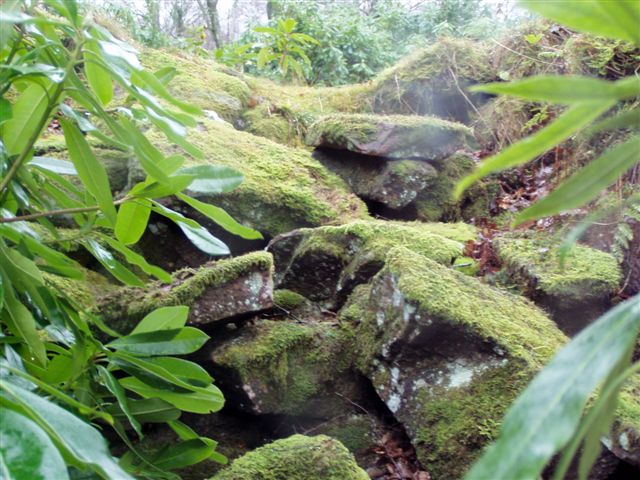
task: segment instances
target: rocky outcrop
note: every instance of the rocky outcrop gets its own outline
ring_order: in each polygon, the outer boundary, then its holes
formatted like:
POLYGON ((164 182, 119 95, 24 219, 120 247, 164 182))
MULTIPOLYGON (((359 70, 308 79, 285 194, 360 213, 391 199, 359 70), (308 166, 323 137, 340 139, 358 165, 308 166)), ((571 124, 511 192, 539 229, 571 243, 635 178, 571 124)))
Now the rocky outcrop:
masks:
POLYGON ((339 441, 323 435, 312 437, 300 435, 295 435, 288 438, 279 440, 259 448, 235 460, 228 468, 223 469, 210 480, 368 480, 368 476, 356 463, 352 455, 339 441))
POLYGON ((601 315, 610 304, 610 299, 619 287, 622 274, 619 266, 613 255, 582 245, 575 245, 567 255, 564 266, 559 263, 558 252, 559 244, 546 238, 521 238, 504 236, 493 241, 496 251, 512 280, 522 287, 526 295, 549 310, 564 331, 572 335, 601 315))
POLYGON ((185 305, 190 307, 188 322, 195 325, 204 325, 232 320, 247 314, 267 309, 273 306, 272 259, 270 254, 263 252, 256 252, 235 258, 208 263, 197 269, 189 268, 176 271, 172 276, 172 281, 169 285, 153 284, 145 288, 120 288, 99 299, 95 312, 112 328, 121 333, 127 333, 147 314, 153 310, 162 306, 185 305))
MULTIPOLYGON (((296 230, 277 237, 268 245, 268 250, 273 253, 276 266, 275 282, 277 287, 292 290, 328 308, 338 309, 356 285, 367 282, 383 265, 387 252, 396 245, 404 245, 408 248, 444 265, 451 265, 455 258, 462 254, 463 243, 447 237, 449 227, 441 224, 435 227, 415 222, 360 221, 341 226, 296 230)), ((453 225, 449 234, 458 238, 460 231, 453 225)))
POLYGON ((312 146, 344 150, 371 156, 395 159, 417 158, 428 160, 438 160, 446 157, 465 146, 472 137, 470 130, 463 125, 433 117, 396 115, 388 116, 357 114, 333 114, 319 119, 311 126, 307 135, 307 143, 312 146))
POLYGON ((378 394, 407 430, 422 464, 436 478, 460 478, 486 442, 496 435, 498 423, 511 401, 566 339, 550 319, 528 302, 505 292, 492 288, 403 247, 398 247, 387 254, 385 265, 368 284, 357 287, 340 314, 340 321, 352 327, 357 368, 370 378, 378 394))

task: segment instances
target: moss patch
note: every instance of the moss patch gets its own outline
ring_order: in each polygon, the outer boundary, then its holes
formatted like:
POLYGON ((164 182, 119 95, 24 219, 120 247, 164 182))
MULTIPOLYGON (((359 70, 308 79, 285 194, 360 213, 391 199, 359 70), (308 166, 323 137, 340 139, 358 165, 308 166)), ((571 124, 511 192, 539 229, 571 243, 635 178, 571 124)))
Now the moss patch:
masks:
MULTIPOLYGON (((351 219, 367 217, 365 205, 354 195, 348 192, 348 187, 338 176, 330 172, 310 155, 308 151, 287 147, 245 132, 240 132, 219 122, 203 120, 201 127, 190 131, 189 139, 202 150, 208 163, 226 165, 238 170, 244 175, 244 181, 237 189, 225 195, 205 196, 200 199, 222 206, 237 219, 268 235, 272 236, 301 227, 343 223, 351 219)), ((159 132, 150 132, 149 137, 156 145, 165 145, 165 151, 173 151, 159 132)), ((193 165, 199 162, 189 161, 193 165)))
POLYGON ((621 271, 615 259, 609 254, 581 245, 575 245, 568 256, 564 267, 560 266, 558 255, 558 243, 541 238, 515 238, 503 237, 494 242, 500 259, 505 263, 513 278, 530 289, 533 294, 555 297, 565 305, 587 302, 594 299, 608 298, 618 288, 621 276, 621 271))
POLYGON ((307 302, 307 299, 303 296, 297 293, 290 290, 284 289, 280 289, 275 291, 274 292, 274 303, 275 305, 288 311, 293 310, 301 306, 307 302))
POLYGON ((178 72, 168 85, 169 91, 178 98, 206 110, 214 111, 227 121, 232 122, 238 119, 246 107, 250 94, 250 89, 243 80, 235 76, 224 73, 219 65, 212 61, 200 57, 148 48, 142 52, 141 59, 144 66, 153 71, 168 67, 174 67, 178 72))
POLYGON ((122 333, 128 332, 147 314, 157 308, 165 306, 185 305, 190 306, 208 289, 219 287, 239 277, 258 270, 263 271, 269 271, 272 267, 272 256, 266 252, 254 252, 235 258, 213 262, 197 269, 188 268, 176 271, 172 276, 172 283, 168 285, 163 285, 158 282, 152 283, 148 288, 122 288, 111 294, 104 296, 96 308, 97 312, 110 327, 122 333))
POLYGON ((234 461, 231 466, 218 473, 210 480, 307 480, 311 479, 322 480, 368 480, 368 475, 358 467, 351 453, 338 441, 323 435, 308 437, 300 435, 295 435, 285 439, 279 440, 259 448, 234 461))
POLYGON ((340 332, 334 325, 324 322, 317 322, 304 324, 265 320, 244 329, 239 338, 213 352, 213 360, 218 365, 232 369, 238 373, 242 382, 255 394, 254 402, 261 412, 296 414, 303 413, 306 401, 320 392, 324 383, 335 378, 341 372, 349 367, 349 359, 341 354, 343 344, 340 332))
POLYGON ((333 114, 321 118, 311 126, 307 135, 307 143, 311 145, 344 149, 364 154, 394 158, 414 158, 439 159, 463 147, 471 137, 471 131, 463 125, 433 117, 396 115, 388 116, 357 114, 333 114))

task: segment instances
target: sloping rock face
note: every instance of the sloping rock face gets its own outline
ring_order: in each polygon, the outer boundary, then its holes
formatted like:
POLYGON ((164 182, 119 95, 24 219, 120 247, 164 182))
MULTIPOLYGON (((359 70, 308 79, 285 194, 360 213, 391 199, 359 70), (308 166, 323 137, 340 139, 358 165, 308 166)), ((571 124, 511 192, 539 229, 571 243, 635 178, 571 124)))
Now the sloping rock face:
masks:
POLYGON ((234 461, 231 465, 214 476, 211 480, 368 480, 368 476, 365 471, 358 467, 351 453, 338 441, 323 435, 309 437, 301 435, 295 435, 286 439, 278 440, 255 450, 234 461))
POLYGON ((312 146, 346 150, 366 155, 393 159, 416 158, 435 160, 445 158, 466 145, 471 138, 471 132, 466 126, 432 117, 395 115, 391 116, 384 116, 357 114, 333 114, 319 119, 311 126, 307 136, 307 143, 312 146))
MULTIPOLYGON (((343 223, 354 219, 367 217, 366 207, 348 188, 344 181, 313 158, 308 151, 287 147, 247 133, 238 131, 223 123, 209 120, 202 120, 200 127, 189 132, 189 140, 205 153, 205 161, 190 161, 189 166, 204 163, 225 165, 233 168, 244 174, 244 181, 238 188, 227 194, 213 196, 200 194, 193 195, 200 200, 221 206, 239 221, 270 237, 297 228, 343 223)), ((150 132, 149 139, 157 145, 166 145, 165 151, 173 151, 160 133, 150 132)))
POLYGON ((523 288, 528 296, 549 310, 564 331, 570 334, 576 333, 602 314, 610 304, 610 299, 619 288, 622 275, 621 269, 613 256, 604 252, 581 245, 575 245, 568 254, 564 266, 560 266, 557 254, 559 245, 546 239, 534 238, 516 238, 502 237, 493 242, 499 257, 513 280, 523 288))
POLYGON ((368 284, 356 288, 340 315, 341 320, 351 325, 354 331, 357 365, 371 380, 380 397, 405 427, 417 450, 418 457, 434 478, 460 478, 486 442, 497 434, 497 424, 510 403, 533 375, 566 339, 547 317, 527 301, 480 283, 403 247, 399 247, 388 253, 385 265, 368 284))
POLYGON ((162 306, 185 305, 190 307, 189 322, 196 325, 203 325, 232 319, 252 312, 256 312, 273 307, 272 256, 262 251, 227 260, 221 260, 207 264, 197 269, 188 268, 176 271, 172 276, 172 281, 170 285, 152 284, 146 288, 120 288, 99 299, 96 311, 109 326, 122 333, 127 333, 147 314, 153 310, 162 306))

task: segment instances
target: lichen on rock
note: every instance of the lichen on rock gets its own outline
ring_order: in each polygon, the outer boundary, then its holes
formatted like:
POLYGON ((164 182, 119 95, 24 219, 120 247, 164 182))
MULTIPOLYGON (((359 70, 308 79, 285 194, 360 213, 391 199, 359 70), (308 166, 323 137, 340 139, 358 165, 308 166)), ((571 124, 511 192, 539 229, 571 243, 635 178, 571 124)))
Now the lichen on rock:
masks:
POLYGON ((366 480, 370 477, 357 465, 352 455, 340 442, 325 435, 310 437, 299 435, 294 435, 285 439, 275 441, 246 454, 233 462, 228 468, 223 469, 210 480, 366 480))
POLYGON ((271 278, 272 272, 272 256, 265 252, 254 252, 240 257, 208 263, 197 269, 187 268, 173 272, 171 284, 165 285, 155 282, 145 288, 123 287, 102 297, 95 310, 110 327, 122 333, 127 333, 147 314, 157 308, 165 306, 185 305, 190 307, 189 322, 195 324, 205 324, 229 319, 238 315, 270 308, 272 304, 273 286, 271 278))
POLYGON ((418 457, 429 472, 438 478, 460 478, 486 442, 494 436, 501 418, 508 406, 530 379, 567 339, 544 313, 525 300, 483 284, 403 247, 397 247, 389 252, 384 266, 368 284, 357 287, 339 314, 345 329, 352 329, 355 366, 370 378, 379 395, 407 430, 417 450, 418 457))

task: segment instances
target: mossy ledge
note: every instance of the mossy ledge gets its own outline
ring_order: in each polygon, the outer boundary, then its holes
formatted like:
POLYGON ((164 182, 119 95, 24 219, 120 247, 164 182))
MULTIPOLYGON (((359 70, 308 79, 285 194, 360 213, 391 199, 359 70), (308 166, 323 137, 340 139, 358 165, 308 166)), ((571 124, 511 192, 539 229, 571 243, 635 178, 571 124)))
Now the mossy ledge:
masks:
MULTIPOLYGON (((270 278, 273 266, 272 255, 266 252, 254 252, 235 258, 211 262, 197 269, 187 268, 173 272, 171 284, 167 285, 156 282, 145 288, 123 287, 100 298, 95 310, 110 327, 121 333, 127 333, 147 314, 158 307, 181 305, 191 306, 190 319, 191 323, 203 323, 197 304, 208 291, 220 289, 246 276, 247 291, 262 300, 271 300, 263 299, 264 291, 251 284, 254 279, 251 274, 261 273, 270 278)), ((265 308, 255 304, 256 309, 265 308)), ((252 308, 251 301, 246 308, 252 308)), ((268 290, 268 284, 264 287, 268 290)))
MULTIPOLYGON (((228 194, 211 196, 203 195, 198 198, 223 207, 238 220, 268 235, 272 236, 301 227, 311 227, 329 224, 340 224, 355 219, 368 217, 364 203, 350 192, 344 181, 324 167, 305 150, 287 147, 248 133, 238 131, 220 122, 202 119, 199 128, 190 130, 189 140, 203 151, 205 159, 201 161, 189 160, 189 164, 209 163, 225 165, 233 168, 244 174, 244 180, 238 188, 228 194)), ((149 132, 148 136, 153 143, 164 149, 166 153, 175 153, 174 149, 159 132, 149 132)))
POLYGON ((310 437, 299 435, 294 435, 285 439, 275 441, 257 449, 235 460, 228 468, 224 469, 209 480, 363 480, 368 480, 368 475, 357 465, 353 456, 340 442, 325 435, 310 437))
POLYGON ((347 150, 368 155, 399 159, 406 158, 418 158, 434 160, 441 159, 464 147, 472 137, 471 130, 466 126, 434 117, 395 115, 388 116, 359 114, 334 114, 322 117, 311 126, 307 135, 307 144, 312 145, 347 150))

